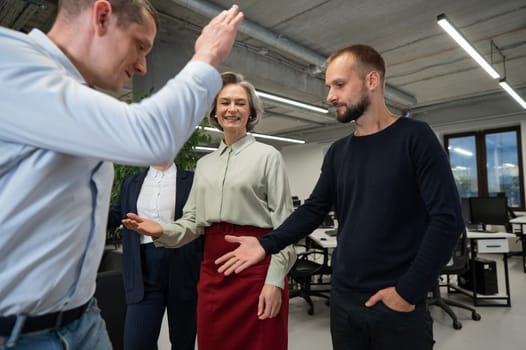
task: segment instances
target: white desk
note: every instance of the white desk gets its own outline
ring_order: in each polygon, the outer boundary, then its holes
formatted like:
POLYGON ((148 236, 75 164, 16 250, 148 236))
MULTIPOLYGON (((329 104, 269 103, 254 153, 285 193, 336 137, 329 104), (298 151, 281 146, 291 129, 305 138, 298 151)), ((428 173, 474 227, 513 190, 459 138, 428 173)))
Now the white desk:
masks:
MULTIPOLYGON (((523 270, 525 274, 526 272, 526 237, 524 229, 524 227, 526 224, 526 216, 519 216, 517 217, 509 220, 509 222, 513 225, 517 225, 521 228, 520 229, 519 231, 514 233, 517 235, 521 242, 521 249, 522 247, 520 254, 522 256, 523 264, 523 270)), ((516 252, 512 255, 518 255, 516 252)))
MULTIPOLYGON (((511 306, 511 299, 509 283, 509 276, 507 260, 509 249, 507 238, 515 238, 514 234, 503 232, 492 233, 474 232, 468 232, 466 237, 470 240, 471 254, 471 258, 475 258, 478 253, 502 254, 504 266, 506 293, 493 296, 479 295, 476 291, 476 280, 475 271, 472 269, 473 291, 464 291, 464 293, 472 297, 475 306, 511 306), (506 303, 487 303, 488 300, 504 300, 506 303)), ((331 230, 327 228, 320 228, 315 230, 308 236, 315 244, 324 249, 331 249, 336 248, 336 236, 330 236, 324 231, 331 230)), ((524 223, 526 226, 526 219, 524 223)))
POLYGON ((471 253, 471 259, 475 258, 479 253, 502 254, 504 269, 506 294, 488 295, 481 295, 477 293, 475 269, 472 269, 473 290, 466 293, 472 297, 475 306, 511 306, 511 299, 509 283, 509 276, 507 259, 509 251, 508 238, 515 238, 514 234, 503 232, 491 233, 471 232, 467 231, 467 237, 470 241, 471 253), (503 299, 505 303, 492 302, 488 303, 488 300, 498 301, 503 299))
POLYGON ((526 216, 519 216, 515 218, 508 220, 513 224, 526 224, 526 216))
POLYGON ((333 230, 335 229, 325 228, 319 228, 315 230, 309 235, 310 240, 311 239, 318 245, 322 248, 327 249, 336 248, 336 236, 331 236, 329 235, 324 231, 333 230))

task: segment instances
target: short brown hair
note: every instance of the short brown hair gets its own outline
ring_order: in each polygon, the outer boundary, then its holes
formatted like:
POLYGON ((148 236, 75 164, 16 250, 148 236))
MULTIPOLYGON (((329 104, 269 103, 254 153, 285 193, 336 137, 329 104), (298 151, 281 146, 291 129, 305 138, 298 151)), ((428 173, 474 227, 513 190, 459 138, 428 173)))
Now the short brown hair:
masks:
MULTIPOLYGON (((237 84, 244 88, 247 93, 249 100, 250 113, 246 128, 248 132, 252 131, 261 119, 263 112, 263 108, 261 100, 257 95, 254 86, 244 78, 242 74, 231 72, 226 72, 221 74, 223 84, 223 88, 228 85, 233 84, 237 84)), ((216 115, 216 108, 219 92, 215 98, 208 117, 210 124, 222 131, 223 130, 218 121, 216 115)))
MULTIPOLYGON (((157 29, 159 25, 159 18, 157 12, 149 0, 106 0, 111 4, 113 13, 117 16, 117 24, 122 28, 126 28, 129 24, 134 23, 142 24, 144 20, 144 11, 150 15, 151 15, 155 22, 157 29)), ((63 13, 67 19, 75 18, 85 9, 93 5, 98 0, 59 0, 58 5, 59 13, 63 13)))
POLYGON ((371 47, 370 46, 358 44, 359 45, 353 45, 339 50, 331 54, 325 63, 329 64, 336 58, 342 55, 347 54, 353 55, 353 56, 359 63, 357 69, 363 79, 370 70, 376 70, 380 75, 382 82, 385 82, 386 69, 384 60, 378 51, 371 47))

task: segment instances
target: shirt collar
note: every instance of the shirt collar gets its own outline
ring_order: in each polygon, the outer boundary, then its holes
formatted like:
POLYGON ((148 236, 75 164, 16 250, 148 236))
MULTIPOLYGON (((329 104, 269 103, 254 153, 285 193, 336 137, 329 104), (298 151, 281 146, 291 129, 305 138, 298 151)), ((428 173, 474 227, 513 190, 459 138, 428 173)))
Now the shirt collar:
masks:
POLYGON ((33 41, 43 49, 57 61, 71 74, 82 83, 87 84, 85 80, 77 69, 69 59, 49 37, 40 30, 35 28, 28 35, 33 41))
POLYGON ((219 154, 222 155, 224 154, 226 150, 231 149, 233 153, 237 155, 238 154, 244 149, 256 141, 254 136, 250 134, 247 134, 242 138, 237 141, 233 144, 229 146, 227 146, 224 142, 224 140, 222 140, 218 148, 219 154))
POLYGON ((160 176, 171 177, 176 177, 177 170, 175 165, 173 163, 169 168, 163 171, 158 170, 151 166, 149 168, 147 175, 147 177, 151 178, 155 178, 160 176))

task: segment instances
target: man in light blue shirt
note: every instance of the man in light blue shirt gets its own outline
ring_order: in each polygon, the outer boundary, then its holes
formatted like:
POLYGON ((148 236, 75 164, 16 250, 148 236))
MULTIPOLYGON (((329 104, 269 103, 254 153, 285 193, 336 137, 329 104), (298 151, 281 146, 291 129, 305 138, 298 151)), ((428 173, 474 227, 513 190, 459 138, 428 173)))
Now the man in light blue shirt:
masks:
POLYGON ((217 69, 229 53, 243 15, 236 6, 214 18, 203 30, 195 45, 195 54, 185 68, 157 93, 138 104, 126 104, 93 89, 97 87, 117 91, 134 75, 146 73, 146 56, 152 47, 157 28, 156 13, 149 1, 65 0, 60 2, 56 21, 47 36, 36 29, 27 35, 0 28, 0 259, 0 348, 46 349, 66 346, 72 349, 111 349, 103 322, 92 299, 95 287, 95 279, 103 248, 113 170, 111 161, 136 165, 163 164, 171 161, 204 115, 222 85, 217 69))

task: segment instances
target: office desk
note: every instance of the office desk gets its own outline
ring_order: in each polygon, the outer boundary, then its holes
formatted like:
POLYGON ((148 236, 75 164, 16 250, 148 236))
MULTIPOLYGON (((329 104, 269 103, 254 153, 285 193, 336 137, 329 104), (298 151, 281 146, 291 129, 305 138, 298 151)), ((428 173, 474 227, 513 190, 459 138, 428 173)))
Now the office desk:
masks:
POLYGON ((472 291, 462 291, 466 294, 471 296, 475 306, 511 306, 511 299, 509 283, 509 276, 507 258, 508 258, 509 248, 507 239, 515 237, 513 234, 502 232, 492 233, 470 232, 468 230, 467 237, 470 241, 471 255, 471 259, 474 259, 478 253, 502 254, 503 260, 505 279, 506 294, 499 293, 495 295, 482 295, 477 292, 477 285, 475 269, 471 269, 472 275, 471 277, 473 282, 472 291), (494 301, 504 300, 506 302, 504 303, 495 302, 494 301), (488 302, 491 299, 493 302, 488 302))
MULTIPOLYGON (((515 237, 513 234, 502 232, 494 233, 468 232, 466 237, 470 240, 471 254, 471 260, 479 253, 502 254, 504 267, 506 294, 499 293, 495 295, 482 295, 477 292, 475 270, 472 268, 473 291, 469 291, 459 287, 455 289, 464 293, 471 297, 475 306, 511 306, 511 299, 509 283, 509 275, 507 259, 509 251, 507 239, 515 237), (495 301, 504 300, 505 303, 486 302, 489 300, 495 301)), ((336 236, 330 236, 324 232, 327 230, 320 228, 313 231, 307 238, 320 247, 327 250, 335 248, 337 244, 336 240, 336 236)), ((524 223, 526 226, 526 219, 524 223)))
POLYGON ((330 236, 324 232, 328 230, 332 230, 334 229, 326 228, 319 228, 315 230, 314 230, 308 237, 316 244, 320 247, 326 249, 331 249, 336 248, 336 236, 330 236))
MULTIPOLYGON (((526 225, 526 216, 519 216, 517 217, 509 220, 509 221, 512 225, 518 225, 520 228, 519 232, 515 232, 516 236, 517 235, 521 242, 521 251, 520 255, 522 256, 523 266, 523 270, 525 274, 526 272, 526 237, 524 229, 524 225, 526 225)), ((513 254, 516 255, 518 254, 513 254)))

